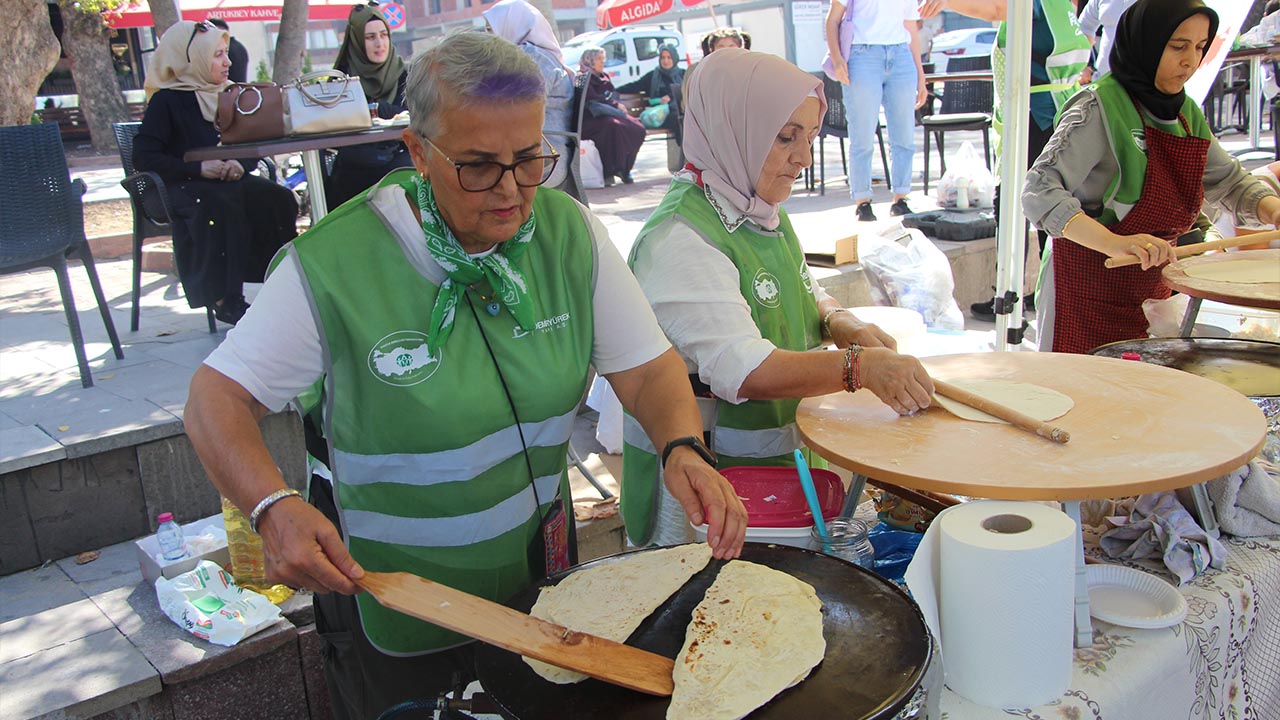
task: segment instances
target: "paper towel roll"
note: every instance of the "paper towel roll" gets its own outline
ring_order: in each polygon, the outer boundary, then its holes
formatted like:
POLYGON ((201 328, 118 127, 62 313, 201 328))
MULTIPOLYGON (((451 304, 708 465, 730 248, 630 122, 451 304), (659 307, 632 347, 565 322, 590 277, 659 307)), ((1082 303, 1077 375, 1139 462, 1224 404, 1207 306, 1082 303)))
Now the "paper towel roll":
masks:
POLYGON ((1062 512, 1040 504, 1002 501, 977 501, 950 508, 935 519, 922 546, 927 552, 908 573, 909 585, 928 616, 933 615, 943 651, 947 686, 975 703, 993 707, 1034 707, 1056 699, 1068 689, 1072 674, 1075 543, 1075 524, 1062 512), (934 608, 924 607, 930 601, 937 602, 934 608))

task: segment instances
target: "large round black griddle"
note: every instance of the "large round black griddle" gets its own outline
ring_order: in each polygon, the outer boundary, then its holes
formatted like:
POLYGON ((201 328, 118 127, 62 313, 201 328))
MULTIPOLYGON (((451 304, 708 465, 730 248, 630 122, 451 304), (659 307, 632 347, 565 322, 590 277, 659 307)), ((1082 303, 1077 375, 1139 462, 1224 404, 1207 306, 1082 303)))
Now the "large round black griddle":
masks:
POLYGON ((1141 361, 1184 371, 1218 381, 1251 397, 1280 397, 1280 382, 1274 378, 1280 377, 1280 344, 1255 340, 1195 337, 1191 338, 1148 338, 1115 342, 1095 348, 1090 354, 1107 357, 1120 358, 1125 352, 1137 352, 1141 357, 1141 361))
MULTIPOLYGON (((917 606, 901 589, 871 572, 837 558, 795 547, 746 543, 740 558, 783 571, 813 586, 823 604, 823 633, 826 643, 825 658, 803 682, 785 691, 750 715, 751 719, 793 720, 800 717, 833 717, 873 720, 892 718, 910 699, 930 661, 931 646, 924 620, 917 606)), ((507 717, 517 720, 556 720, 587 719, 632 720, 665 718, 669 698, 651 696, 592 679, 569 685, 557 685, 538 677, 520 656, 483 643, 477 647, 476 663, 479 682, 507 717)), ((726 561, 713 560, 645 620, 629 638, 627 644, 675 659, 681 648, 692 613, 726 561)), ((523 590, 505 604, 526 613, 531 609, 542 586, 553 585, 569 573, 620 561, 646 549, 592 560, 523 590)))

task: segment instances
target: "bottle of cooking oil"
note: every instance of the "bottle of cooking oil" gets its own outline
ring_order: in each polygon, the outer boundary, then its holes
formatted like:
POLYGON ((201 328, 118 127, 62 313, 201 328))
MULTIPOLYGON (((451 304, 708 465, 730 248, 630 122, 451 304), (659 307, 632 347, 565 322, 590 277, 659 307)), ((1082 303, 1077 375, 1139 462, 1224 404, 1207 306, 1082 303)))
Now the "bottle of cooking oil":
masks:
POLYGON ((290 588, 281 584, 270 585, 266 577, 265 557, 261 537, 252 530, 248 518, 232 503, 223 496, 222 501, 222 514, 228 540, 228 548, 231 561, 231 573, 239 586, 259 593, 265 596, 273 603, 278 605, 288 599, 295 592, 290 588))

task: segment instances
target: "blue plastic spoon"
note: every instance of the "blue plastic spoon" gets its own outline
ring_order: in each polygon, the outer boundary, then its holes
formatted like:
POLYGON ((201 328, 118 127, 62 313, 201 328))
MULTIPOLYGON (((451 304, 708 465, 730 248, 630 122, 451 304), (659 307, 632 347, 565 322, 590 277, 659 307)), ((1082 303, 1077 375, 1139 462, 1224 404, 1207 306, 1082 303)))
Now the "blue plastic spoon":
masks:
POLYGON ((814 519, 814 523, 824 541, 828 538, 827 530, 813 480, 807 463, 801 450, 797 449, 794 454, 802 488, 814 519))

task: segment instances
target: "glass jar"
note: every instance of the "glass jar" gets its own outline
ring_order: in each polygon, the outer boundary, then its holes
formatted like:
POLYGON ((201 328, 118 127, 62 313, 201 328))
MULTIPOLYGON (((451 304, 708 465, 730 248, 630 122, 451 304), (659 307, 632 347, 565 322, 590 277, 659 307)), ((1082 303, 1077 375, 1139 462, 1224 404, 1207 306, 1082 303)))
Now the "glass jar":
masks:
POLYGON ((838 518, 826 522, 827 537, 820 535, 817 526, 811 529, 809 548, 853 563, 869 570, 873 568, 874 560, 874 549, 869 540, 868 527, 863 521, 850 518, 838 518))

